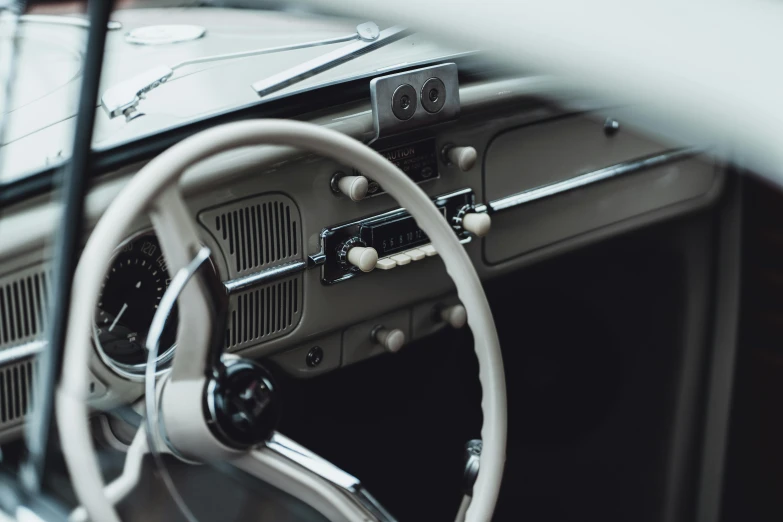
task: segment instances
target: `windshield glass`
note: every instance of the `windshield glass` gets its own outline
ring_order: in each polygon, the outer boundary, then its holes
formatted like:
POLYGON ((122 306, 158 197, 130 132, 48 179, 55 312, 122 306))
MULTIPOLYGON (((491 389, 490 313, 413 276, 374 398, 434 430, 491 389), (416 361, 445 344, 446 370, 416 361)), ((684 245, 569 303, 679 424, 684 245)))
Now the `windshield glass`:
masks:
MULTIPOLYGON (((269 2, 205 2, 183 7, 182 2, 146 1, 120 1, 108 30, 106 51, 93 142, 95 149, 104 149, 223 111, 259 103, 295 92, 372 73, 455 56, 471 51, 436 44, 415 33, 262 97, 252 85, 361 40, 357 35, 357 26, 369 21, 320 17, 310 13, 249 9, 247 4, 270 6, 269 2), (146 84, 148 90, 140 100, 135 96, 146 84), (277 48, 279 52, 252 53, 277 48)), ((13 96, 0 151, 0 183, 14 180, 67 158, 71 145, 73 122, 77 109, 77 93, 83 58, 85 28, 65 21, 74 15, 67 10, 70 4, 53 3, 35 7, 28 15, 53 15, 61 20, 27 19, 23 46, 18 51, 18 72, 13 81, 13 96)), ((382 36, 389 25, 377 22, 382 36)))

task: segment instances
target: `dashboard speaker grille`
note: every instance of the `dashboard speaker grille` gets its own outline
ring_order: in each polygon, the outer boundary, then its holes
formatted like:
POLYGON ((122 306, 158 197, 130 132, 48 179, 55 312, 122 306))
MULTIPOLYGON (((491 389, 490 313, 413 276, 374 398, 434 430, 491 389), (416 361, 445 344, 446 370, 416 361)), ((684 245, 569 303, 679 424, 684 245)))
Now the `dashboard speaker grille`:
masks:
POLYGON ((228 322, 225 343, 227 349, 236 350, 285 335, 296 327, 302 315, 302 278, 300 274, 292 277, 232 295, 230 299, 228 322))
POLYGON ((33 393, 34 381, 37 370, 37 361, 33 359, 29 359, 0 368, 0 430, 10 427, 23 421, 25 417, 31 410, 33 406, 33 393))
POLYGON ((48 275, 40 266, 22 271, 0 279, 0 350, 41 338, 46 329, 46 312, 48 304, 48 275))
POLYGON ((208 229, 219 244, 226 258, 231 278, 255 272, 273 265, 302 258, 301 233, 301 221, 298 209, 291 199, 281 194, 269 194, 250 198, 202 212, 199 216, 202 225, 208 229))

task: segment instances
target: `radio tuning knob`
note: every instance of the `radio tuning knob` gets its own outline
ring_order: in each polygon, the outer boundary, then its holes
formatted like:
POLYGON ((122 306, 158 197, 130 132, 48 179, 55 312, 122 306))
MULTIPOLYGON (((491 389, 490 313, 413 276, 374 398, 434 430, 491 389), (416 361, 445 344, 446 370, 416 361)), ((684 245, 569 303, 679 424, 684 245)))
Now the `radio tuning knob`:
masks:
POLYGON ((466 172, 472 169, 477 161, 478 155, 476 149, 471 146, 451 146, 446 149, 445 156, 447 160, 447 164, 452 164, 457 166, 461 171, 466 172))
POLYGON ((406 339, 405 333, 400 329, 392 329, 390 330, 382 326, 377 326, 371 334, 373 339, 391 353, 395 353, 399 351, 405 343, 406 339))
POLYGON ((469 212, 463 216, 461 224, 463 229, 473 234, 478 237, 483 237, 489 232, 491 225, 491 217, 486 213, 481 213, 469 212))
POLYGON ((439 311, 439 318, 444 322, 448 324, 455 329, 459 329, 466 325, 467 319, 467 313, 465 308, 462 304, 459 304, 443 308, 439 311))
POLYGON ((369 181, 365 176, 361 175, 354 176, 352 175, 343 175, 336 179, 333 183, 340 192, 348 197, 353 201, 360 201, 366 197, 369 187, 369 181))
POLYGON ((378 260, 378 256, 377 251, 371 247, 353 246, 348 250, 346 258, 349 263, 357 267, 364 272, 370 272, 375 268, 378 260))

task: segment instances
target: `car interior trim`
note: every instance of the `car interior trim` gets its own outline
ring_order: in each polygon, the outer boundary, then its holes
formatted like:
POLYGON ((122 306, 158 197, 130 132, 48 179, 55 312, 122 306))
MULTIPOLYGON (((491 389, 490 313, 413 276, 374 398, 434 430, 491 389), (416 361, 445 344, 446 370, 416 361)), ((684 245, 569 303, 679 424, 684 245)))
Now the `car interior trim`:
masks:
POLYGON ((278 265, 244 276, 233 279, 224 283, 228 294, 236 293, 253 287, 263 285, 304 271, 307 267, 307 261, 299 260, 278 265))
POLYGON ((17 346, 1 350, 0 351, 0 367, 38 354, 42 352, 49 343, 45 340, 35 340, 17 346))
POLYGON ((527 203, 540 200, 610 179, 675 162, 695 156, 704 151, 694 148, 685 148, 668 151, 662 154, 658 154, 617 164, 559 182, 528 190, 489 202, 488 207, 492 213, 514 208, 527 203))

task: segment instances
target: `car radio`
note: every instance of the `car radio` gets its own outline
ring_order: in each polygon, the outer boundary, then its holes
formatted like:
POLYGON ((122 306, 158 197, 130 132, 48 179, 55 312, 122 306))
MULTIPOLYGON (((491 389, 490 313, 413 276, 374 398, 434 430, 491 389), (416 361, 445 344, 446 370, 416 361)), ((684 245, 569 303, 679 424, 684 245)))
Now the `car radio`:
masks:
MULTIPOLYGON (((413 217, 402 208, 348 223, 326 228, 321 233, 321 252, 309 257, 310 266, 321 266, 323 284, 334 284, 376 269, 387 270, 437 255, 425 232, 421 230, 413 217)), ((434 198, 433 202, 453 228, 461 242, 466 243, 474 236, 482 236, 489 230, 490 218, 484 205, 476 205, 474 192, 469 188, 434 198)))

